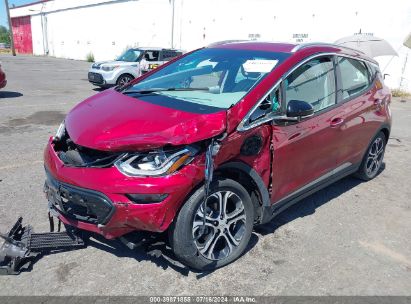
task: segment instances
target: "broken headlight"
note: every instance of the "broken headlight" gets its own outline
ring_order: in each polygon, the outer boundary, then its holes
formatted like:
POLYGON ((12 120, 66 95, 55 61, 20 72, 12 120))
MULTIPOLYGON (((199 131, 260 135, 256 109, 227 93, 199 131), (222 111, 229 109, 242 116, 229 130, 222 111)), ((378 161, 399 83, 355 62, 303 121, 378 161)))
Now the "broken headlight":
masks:
POLYGON ((142 153, 128 154, 120 160, 116 161, 115 166, 119 171, 128 176, 158 176, 171 174, 178 170, 182 166, 190 162, 198 151, 196 148, 189 146, 180 150, 166 151, 161 150, 148 153, 142 153))
POLYGON ((54 137, 54 140, 59 140, 64 136, 65 132, 65 122, 63 121, 60 125, 54 137))

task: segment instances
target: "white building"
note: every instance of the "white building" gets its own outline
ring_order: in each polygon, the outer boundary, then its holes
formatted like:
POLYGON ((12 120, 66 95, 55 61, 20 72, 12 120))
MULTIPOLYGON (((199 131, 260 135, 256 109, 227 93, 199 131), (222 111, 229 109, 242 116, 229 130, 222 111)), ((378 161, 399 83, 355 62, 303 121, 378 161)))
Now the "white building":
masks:
POLYGON ((48 55, 58 57, 85 60, 88 53, 92 53, 96 60, 113 59, 129 46, 148 46, 173 47, 189 51, 216 41, 231 39, 250 39, 299 42, 313 41, 332 42, 342 37, 352 35, 360 30, 385 39, 398 51, 399 57, 392 58, 381 57, 377 58, 384 73, 390 74, 386 81, 392 87, 398 87, 402 77, 402 87, 411 91, 411 50, 401 44, 411 29, 411 0, 393 0, 385 3, 368 0, 362 1, 350 0, 342 1, 310 0, 279 1, 267 0, 48 0, 10 9, 13 21, 13 32, 19 24, 16 20, 30 15, 31 34, 26 27, 20 34, 27 40, 26 44, 30 44, 29 34, 31 35, 32 53, 36 55, 48 55), (408 65, 403 66, 408 59, 408 65))

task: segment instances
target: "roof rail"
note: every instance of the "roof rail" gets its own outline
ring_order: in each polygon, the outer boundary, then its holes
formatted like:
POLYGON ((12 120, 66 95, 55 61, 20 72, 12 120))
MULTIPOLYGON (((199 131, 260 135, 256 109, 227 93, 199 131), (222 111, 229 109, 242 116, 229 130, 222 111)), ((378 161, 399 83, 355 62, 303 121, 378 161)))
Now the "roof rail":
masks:
POLYGON ((298 44, 290 51, 294 53, 295 52, 302 49, 313 46, 331 46, 336 47, 337 45, 329 43, 319 42, 308 42, 304 43, 298 44))
POLYGON ((293 53, 297 51, 308 47, 315 46, 325 46, 334 47, 343 48, 358 52, 364 54, 365 54, 363 51, 345 46, 331 43, 317 42, 309 42, 305 43, 302 43, 295 46, 291 51, 293 53))
POLYGON ((216 46, 221 45, 232 43, 234 43, 250 41, 251 40, 222 40, 224 41, 219 41, 211 43, 212 44, 207 45, 207 47, 212 47, 216 46))

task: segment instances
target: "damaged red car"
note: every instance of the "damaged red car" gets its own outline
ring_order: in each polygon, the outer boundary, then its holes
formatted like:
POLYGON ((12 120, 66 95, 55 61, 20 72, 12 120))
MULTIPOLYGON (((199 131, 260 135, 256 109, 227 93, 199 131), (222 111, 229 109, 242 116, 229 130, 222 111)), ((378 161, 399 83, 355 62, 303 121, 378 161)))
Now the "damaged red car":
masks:
POLYGON ((360 52, 332 45, 320 44, 299 45, 255 42, 229 42, 216 44, 188 53, 125 85, 107 90, 89 98, 72 109, 46 147, 44 155, 47 179, 45 185, 50 211, 66 225, 101 234, 110 240, 135 231, 168 232, 170 246, 177 257, 188 266, 200 270, 215 269, 236 260, 246 250, 254 226, 266 223, 289 206, 318 190, 348 175, 354 174, 365 180, 373 179, 381 169, 386 144, 389 137, 391 122, 390 105, 391 93, 384 83, 377 63, 360 52))
POLYGON ((7 83, 6 76, 5 72, 2 70, 1 61, 0 63, 0 89, 5 87, 7 83))

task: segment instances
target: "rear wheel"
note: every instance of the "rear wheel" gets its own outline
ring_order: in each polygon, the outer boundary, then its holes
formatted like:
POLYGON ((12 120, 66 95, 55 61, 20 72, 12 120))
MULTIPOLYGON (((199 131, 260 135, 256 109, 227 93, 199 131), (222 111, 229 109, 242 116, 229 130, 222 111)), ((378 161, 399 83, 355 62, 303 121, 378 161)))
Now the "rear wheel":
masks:
POLYGON ((385 149, 386 143, 387 141, 383 132, 379 132, 374 138, 371 143, 366 153, 358 171, 356 172, 355 176, 363 180, 367 181, 373 179, 379 172, 381 168, 383 160, 385 149))
POLYGON ((117 80, 116 84, 119 86, 125 85, 126 84, 135 78, 132 75, 128 74, 124 74, 120 76, 117 80))
POLYGON ((203 187, 196 191, 187 201, 182 208, 170 230, 170 243, 173 250, 177 257, 185 264, 197 270, 212 270, 226 265, 237 259, 245 250, 249 242, 253 227, 254 213, 252 201, 247 191, 238 183, 229 179, 223 179, 212 183, 210 194, 207 200, 205 210, 203 207, 204 189, 203 187), (203 223, 204 213, 206 216, 205 225, 203 230, 203 223))

